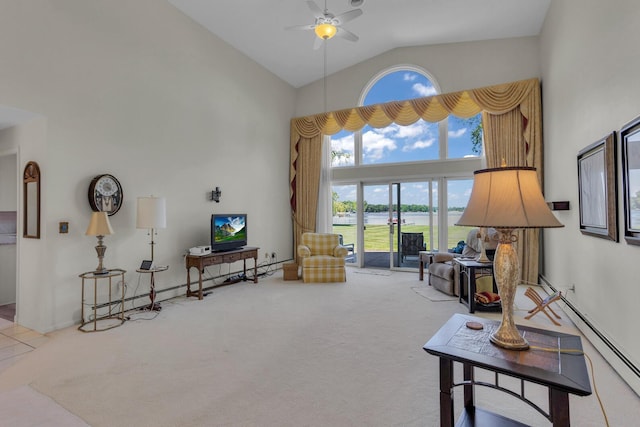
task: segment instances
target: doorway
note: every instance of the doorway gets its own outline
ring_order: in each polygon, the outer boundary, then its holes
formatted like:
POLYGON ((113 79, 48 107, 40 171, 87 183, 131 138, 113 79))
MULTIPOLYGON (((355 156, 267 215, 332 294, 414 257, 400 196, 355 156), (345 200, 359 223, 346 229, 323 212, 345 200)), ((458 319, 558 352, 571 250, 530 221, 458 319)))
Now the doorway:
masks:
POLYGON ((392 268, 399 269, 409 269, 414 270, 419 267, 419 251, 434 250, 438 241, 437 194, 438 180, 423 180, 421 181, 404 181, 390 184, 390 207, 392 211, 390 234, 392 238, 391 246, 394 250, 390 253, 393 261, 392 268))
POLYGON ((419 267, 419 252, 423 250, 437 250, 440 237, 438 222, 438 197, 439 179, 425 179, 417 181, 407 181, 379 183, 336 184, 332 185, 332 232, 342 236, 342 241, 349 251, 346 262, 359 267, 416 271, 419 267))
POLYGON ((16 313, 17 279, 17 209, 18 202, 17 185, 17 153, 0 153, 0 318, 14 323, 16 313))
POLYGON ((362 191, 363 221, 362 233, 363 245, 363 263, 362 267, 371 268, 391 268, 391 255, 393 252, 392 240, 390 234, 394 228, 390 226, 392 219, 392 207, 390 196, 390 184, 365 184, 362 191))

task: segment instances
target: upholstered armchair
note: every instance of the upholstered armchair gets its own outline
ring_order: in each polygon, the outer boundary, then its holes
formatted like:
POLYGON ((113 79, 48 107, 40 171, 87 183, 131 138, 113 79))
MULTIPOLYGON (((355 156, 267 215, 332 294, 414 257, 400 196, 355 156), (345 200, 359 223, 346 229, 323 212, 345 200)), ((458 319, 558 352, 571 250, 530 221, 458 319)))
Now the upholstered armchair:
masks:
POLYGON ((459 270, 453 262, 454 254, 450 253, 437 253, 433 255, 432 260, 428 267, 429 275, 429 285, 442 292, 454 296, 458 296, 459 282, 459 270))
POLYGON ((339 244, 339 234, 303 233, 301 237, 301 241, 297 249, 298 261, 302 268, 302 274, 303 282, 342 282, 346 281, 345 259, 348 253, 347 249, 339 244))

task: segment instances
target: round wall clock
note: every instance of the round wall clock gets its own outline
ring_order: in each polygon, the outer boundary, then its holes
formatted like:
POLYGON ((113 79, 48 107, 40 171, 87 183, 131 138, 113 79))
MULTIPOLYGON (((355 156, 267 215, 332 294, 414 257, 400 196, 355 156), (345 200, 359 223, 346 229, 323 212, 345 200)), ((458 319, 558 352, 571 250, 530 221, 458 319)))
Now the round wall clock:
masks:
POLYGON ((90 205, 93 211, 102 211, 107 212, 109 216, 114 215, 120 208, 122 204, 123 196, 122 186, 114 176, 109 174, 102 174, 93 178, 89 186, 88 195, 90 205))

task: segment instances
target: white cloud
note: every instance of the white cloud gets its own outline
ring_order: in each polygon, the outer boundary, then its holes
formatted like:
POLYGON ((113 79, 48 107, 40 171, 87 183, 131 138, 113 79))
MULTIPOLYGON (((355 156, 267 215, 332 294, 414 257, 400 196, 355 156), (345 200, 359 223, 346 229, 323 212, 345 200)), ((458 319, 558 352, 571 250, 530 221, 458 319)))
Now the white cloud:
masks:
POLYGON ((450 138, 458 138, 462 136, 467 132, 467 128, 463 128, 456 130, 452 130, 448 132, 449 139, 450 138))
POLYGON ((425 121, 420 120, 415 123, 411 125, 407 126, 397 126, 396 124, 398 130, 395 136, 398 138, 413 138, 421 136, 429 135, 431 133, 428 125, 425 121))
POLYGON ((371 129, 371 132, 382 135, 390 135, 395 136, 399 132, 399 128, 401 128, 396 124, 395 123, 383 128, 377 128, 371 129))
POLYGON ((416 74, 410 73, 404 73, 403 76, 403 80, 406 81, 412 81, 416 80, 417 76, 416 74))
POLYGON ((403 146, 402 151, 405 152, 414 151, 412 150, 428 148, 432 146, 436 143, 435 139, 431 138, 432 139, 424 140, 419 140, 407 145, 403 146))
POLYGON ((423 84, 419 83, 417 83, 412 86, 413 91, 417 93, 420 97, 424 97, 429 96, 436 95, 437 93, 436 89, 432 86, 427 86, 423 84))
POLYGON ((363 134, 363 154, 366 158, 374 160, 379 160, 388 152, 396 150, 397 146, 394 140, 387 138, 383 133, 379 133, 372 130, 363 134))
POLYGON ((331 144, 332 150, 353 153, 354 147, 354 140, 353 135, 349 135, 344 137, 336 139, 332 139, 331 144))
POLYGON ((336 139, 332 139, 331 143, 331 147, 332 151, 337 151, 343 153, 348 155, 344 156, 335 157, 332 161, 332 166, 339 166, 354 165, 354 140, 353 135, 348 135, 341 138, 336 139))

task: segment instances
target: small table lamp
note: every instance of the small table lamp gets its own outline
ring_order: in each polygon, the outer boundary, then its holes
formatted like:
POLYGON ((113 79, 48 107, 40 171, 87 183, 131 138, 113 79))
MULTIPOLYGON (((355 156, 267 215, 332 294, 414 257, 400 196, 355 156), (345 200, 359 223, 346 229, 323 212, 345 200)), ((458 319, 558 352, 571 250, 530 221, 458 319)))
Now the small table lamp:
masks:
POLYGON ((103 243, 103 236, 108 235, 114 234, 114 232, 109 221, 107 212, 93 212, 91 218, 90 222, 85 234, 91 236, 97 236, 98 244, 95 248, 96 250, 99 262, 94 274, 105 274, 109 271, 103 266, 103 259, 107 248, 103 243))
MULTIPOLYGON (((521 279, 517 252, 513 245, 517 240, 514 230, 521 228, 536 228, 563 227, 548 207, 542 195, 535 168, 529 167, 501 167, 475 171, 472 191, 468 205, 456 225, 484 227, 493 227, 499 231, 499 241, 494 258, 494 274, 502 303, 502 321, 498 329, 490 336, 490 340, 498 346, 513 350, 526 350, 530 345, 520 334, 513 321, 513 304, 517 287, 521 279)), ((469 294, 469 298, 475 297, 469 294)))
POLYGON ((161 197, 139 197, 137 200, 137 212, 136 227, 140 229, 148 229, 151 236, 151 261, 154 261, 154 237, 155 229, 166 228, 166 199, 161 197))

